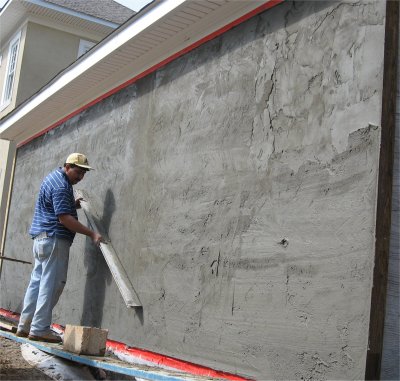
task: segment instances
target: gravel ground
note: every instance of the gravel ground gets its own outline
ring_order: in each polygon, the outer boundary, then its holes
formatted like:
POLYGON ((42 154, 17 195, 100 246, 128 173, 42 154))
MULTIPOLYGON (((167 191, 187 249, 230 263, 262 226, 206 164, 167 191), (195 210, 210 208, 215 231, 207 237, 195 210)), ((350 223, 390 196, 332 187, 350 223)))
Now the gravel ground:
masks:
POLYGON ((14 341, 0 336, 0 380, 4 381, 9 380, 53 380, 24 360, 22 356, 19 343, 14 342, 14 341))

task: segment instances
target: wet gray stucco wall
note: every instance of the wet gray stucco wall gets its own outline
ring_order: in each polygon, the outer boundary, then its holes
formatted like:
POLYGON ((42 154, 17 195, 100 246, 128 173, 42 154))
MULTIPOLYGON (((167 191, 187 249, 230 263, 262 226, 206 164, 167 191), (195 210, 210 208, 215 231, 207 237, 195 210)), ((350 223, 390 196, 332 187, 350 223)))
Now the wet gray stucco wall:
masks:
MULTIPOLYGON (((19 149, 7 237, 5 254, 26 259, 31 258, 31 242, 27 236, 38 188, 43 177, 74 151, 85 152, 96 171, 88 173, 78 188, 86 190, 143 304, 143 310, 127 310, 100 253, 83 236, 77 237, 71 251, 68 284, 54 314, 55 322, 100 326, 109 329, 109 337, 132 345, 258 379, 362 379, 365 371, 374 250, 375 217, 380 128, 381 107, 385 2, 369 1, 353 3, 319 2, 286 2, 250 20, 67 121, 63 125, 19 149)), ((6 262, 1 279, 1 307, 19 311, 31 268, 6 262)))

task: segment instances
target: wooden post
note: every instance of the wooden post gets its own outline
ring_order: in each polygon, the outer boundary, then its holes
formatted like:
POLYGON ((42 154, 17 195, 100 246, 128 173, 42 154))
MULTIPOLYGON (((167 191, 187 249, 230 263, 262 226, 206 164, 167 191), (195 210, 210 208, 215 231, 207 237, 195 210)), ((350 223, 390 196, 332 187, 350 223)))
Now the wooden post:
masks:
MULTIPOLYGON (((9 208, 11 197, 11 192, 14 174, 16 151, 16 147, 14 142, 4 140, 0 139, 0 252, 4 254, 5 241, 9 208)), ((0 258, 0 279, 1 277, 2 265, 3 261, 0 258)))
POLYGON ((378 193, 376 223, 375 265, 373 275, 373 285, 371 299, 369 334, 369 341, 366 362, 366 368, 365 379, 370 380, 380 380, 383 345, 387 285, 388 275, 388 263, 390 247, 391 215, 393 171, 394 151, 397 84, 397 68, 399 33, 399 1, 387 1, 386 8, 385 42, 384 51, 384 66, 381 127, 382 126, 379 166, 378 193))

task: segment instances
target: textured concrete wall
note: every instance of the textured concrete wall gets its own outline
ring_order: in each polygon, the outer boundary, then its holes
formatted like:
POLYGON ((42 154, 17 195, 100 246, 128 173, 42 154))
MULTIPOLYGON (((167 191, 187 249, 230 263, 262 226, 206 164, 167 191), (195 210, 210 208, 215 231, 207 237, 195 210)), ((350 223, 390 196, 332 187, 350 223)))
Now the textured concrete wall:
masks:
MULTIPOLYGON (((73 245, 67 287, 54 316, 59 323, 95 325, 110 329, 109 337, 134 345, 258 379, 362 379, 364 374, 367 345, 374 244, 377 177, 380 129, 368 123, 379 124, 381 107, 385 2, 370 1, 352 3, 308 2, 298 3, 287 2, 244 23, 77 116, 59 128, 19 149, 6 255, 30 258, 31 243, 27 236, 36 192, 43 177, 73 151, 84 151, 97 170, 88 174, 79 186, 89 191, 103 223, 143 303, 143 311, 127 310, 102 257, 85 238, 79 237, 73 245)), ((2 279, 0 306, 19 310, 30 268, 7 263, 2 279)))

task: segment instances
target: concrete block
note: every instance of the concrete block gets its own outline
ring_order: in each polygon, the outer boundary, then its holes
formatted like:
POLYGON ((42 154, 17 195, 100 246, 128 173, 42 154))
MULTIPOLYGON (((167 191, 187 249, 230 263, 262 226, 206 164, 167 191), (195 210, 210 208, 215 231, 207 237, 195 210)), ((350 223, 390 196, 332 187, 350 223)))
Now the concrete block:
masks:
POLYGON ((91 327, 82 326, 66 325, 65 331, 64 333, 63 348, 68 351, 78 354, 101 356, 104 356, 106 348, 106 342, 107 338, 108 330, 91 327))

